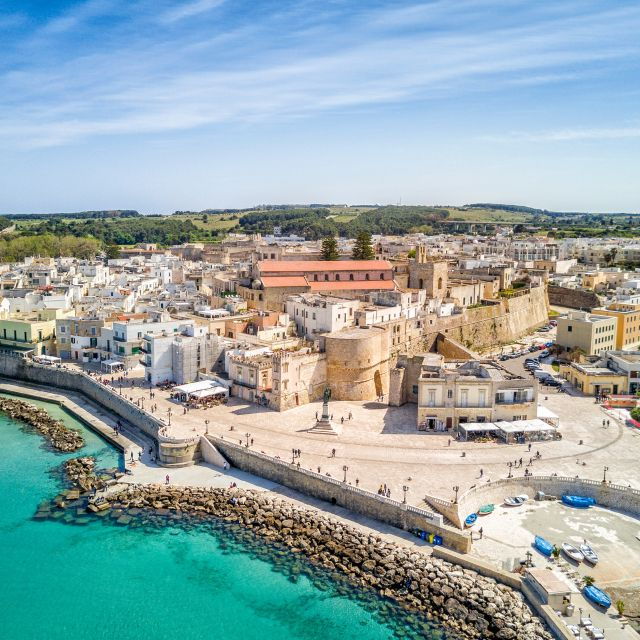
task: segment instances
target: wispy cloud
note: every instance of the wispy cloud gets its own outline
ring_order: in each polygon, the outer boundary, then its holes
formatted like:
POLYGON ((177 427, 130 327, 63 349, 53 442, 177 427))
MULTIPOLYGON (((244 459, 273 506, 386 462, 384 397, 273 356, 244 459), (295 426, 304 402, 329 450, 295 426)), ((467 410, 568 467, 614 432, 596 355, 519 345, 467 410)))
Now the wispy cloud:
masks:
POLYGON ((160 21, 166 23, 171 23, 196 16, 203 13, 213 10, 223 4, 226 0, 194 0, 194 1, 183 3, 164 12, 160 17, 160 21))
POLYGON ((640 127, 606 127, 602 128, 587 128, 565 129, 550 131, 535 132, 515 131, 502 135, 497 135, 483 136, 482 140, 493 142, 509 142, 513 141, 520 142, 524 141, 529 142, 567 142, 597 140, 607 140, 634 139, 640 137, 640 127))
POLYGON ((58 145, 95 135, 135 134, 183 130, 226 122, 255 122, 312 115, 323 112, 407 102, 426 102, 434 96, 463 96, 467 93, 513 91, 515 86, 540 86, 573 82, 639 59, 640 7, 633 3, 611 9, 592 1, 580 13, 575 2, 555 3, 553 12, 523 0, 508 0, 514 14, 503 15, 496 0, 440 0, 400 6, 381 0, 365 11, 351 3, 308 0, 302 12, 297 2, 247 3, 244 12, 229 15, 222 25, 215 9, 223 0, 198 0, 177 5, 165 2, 159 14, 151 0, 130 0, 126 14, 116 0, 87 0, 45 27, 60 43, 55 63, 37 52, 23 62, 19 41, 15 46, 16 65, 0 75, 0 140, 13 145, 45 146, 58 145), (100 46, 90 47, 71 40, 75 26, 106 12, 115 19, 96 33, 100 46))

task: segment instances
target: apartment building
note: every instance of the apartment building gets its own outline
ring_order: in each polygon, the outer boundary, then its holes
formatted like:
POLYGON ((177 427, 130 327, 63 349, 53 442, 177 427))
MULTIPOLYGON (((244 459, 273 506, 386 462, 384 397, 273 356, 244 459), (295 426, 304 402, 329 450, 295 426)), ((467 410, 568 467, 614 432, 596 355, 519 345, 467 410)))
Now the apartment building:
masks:
POLYGON ((598 355, 606 351, 615 350, 618 318, 607 315, 577 311, 568 312, 566 317, 557 317, 557 333, 556 342, 558 346, 568 352, 578 349, 586 355, 598 355))
POLYGON ((83 362, 100 361, 100 350, 98 346, 98 340, 105 323, 103 319, 70 317, 56 320, 56 346, 58 358, 83 362))
POLYGON ((617 321, 615 350, 635 351, 640 348, 640 304, 613 303, 607 307, 603 308, 594 309, 594 313, 605 316, 615 317, 617 321))
POLYGON ((454 431, 460 424, 505 421, 527 420, 537 417, 537 383, 512 374, 496 363, 487 361, 445 362, 443 355, 431 353, 425 355, 418 380, 418 429, 429 431, 454 431))
POLYGON ((39 311, 25 314, 15 314, 7 318, 0 319, 0 349, 5 351, 18 352, 24 355, 49 355, 54 351, 55 347, 56 312, 48 311, 39 311))
POLYGON ((295 322, 298 335, 313 340, 320 334, 334 332, 353 325, 355 321, 356 313, 361 304, 359 301, 315 294, 298 294, 288 298, 285 303, 286 310, 290 318, 295 322))

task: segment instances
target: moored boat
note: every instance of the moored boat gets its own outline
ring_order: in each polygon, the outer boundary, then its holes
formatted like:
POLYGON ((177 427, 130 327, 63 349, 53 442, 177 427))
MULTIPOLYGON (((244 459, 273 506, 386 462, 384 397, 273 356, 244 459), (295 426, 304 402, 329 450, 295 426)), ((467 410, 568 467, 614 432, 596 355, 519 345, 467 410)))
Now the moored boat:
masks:
POLYGON ((593 565, 597 564, 599 559, 597 554, 590 545, 586 544, 580 545, 580 551, 584 557, 586 561, 593 565))
POLYGON ((592 585, 589 585, 584 588, 583 592, 586 598, 598 605, 606 609, 608 609, 611 605, 611 599, 605 592, 598 588, 592 585))
POLYGON ((554 546, 549 542, 540 536, 535 536, 534 541, 534 547, 544 555, 550 557, 552 553, 554 546))
POLYGON ((478 515, 483 516, 489 515, 493 512, 495 508, 494 504, 489 504, 481 506, 478 510, 478 515))
POLYGON ((504 504, 511 506, 520 506, 528 500, 528 496, 524 495, 508 497, 504 498, 504 504))
POLYGON ((588 497, 584 496, 568 495, 562 495, 562 501, 565 505, 570 506, 576 508, 581 508, 585 509, 590 507, 596 503, 595 499, 588 497))
POLYGON ((476 513, 472 513, 465 519, 464 523, 467 528, 472 526, 477 522, 478 516, 476 513))
POLYGON ((564 543, 561 545, 564 553, 570 558, 576 562, 581 563, 584 559, 584 557, 580 550, 574 546, 568 543, 564 543))

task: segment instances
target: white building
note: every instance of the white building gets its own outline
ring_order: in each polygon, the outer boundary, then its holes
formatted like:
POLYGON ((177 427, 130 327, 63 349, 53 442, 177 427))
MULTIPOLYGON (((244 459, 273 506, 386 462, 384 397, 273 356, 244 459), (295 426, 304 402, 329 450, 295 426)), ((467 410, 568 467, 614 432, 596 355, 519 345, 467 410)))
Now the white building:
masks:
POLYGON ((351 300, 315 294, 300 294, 290 296, 286 302, 286 310, 290 318, 295 322, 297 330, 299 336, 312 340, 320 334, 341 330, 354 324, 356 312, 361 303, 356 300, 351 300))

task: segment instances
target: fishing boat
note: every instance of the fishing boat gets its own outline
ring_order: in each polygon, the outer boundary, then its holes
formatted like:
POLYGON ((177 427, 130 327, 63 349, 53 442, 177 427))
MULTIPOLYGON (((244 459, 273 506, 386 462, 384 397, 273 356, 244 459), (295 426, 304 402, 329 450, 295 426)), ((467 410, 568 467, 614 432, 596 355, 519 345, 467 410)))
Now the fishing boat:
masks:
POLYGON ((478 510, 478 515, 483 516, 489 515, 493 512, 495 508, 494 504, 489 504, 481 506, 478 510))
POLYGON ((581 508, 585 509, 588 508, 596 503, 595 499, 589 497, 570 495, 562 495, 562 501, 565 505, 570 506, 576 508, 581 508))
POLYGON ((467 517, 464 522, 466 528, 471 527, 477 522, 478 516, 476 513, 473 513, 468 516, 467 517))
POLYGON ((587 599, 604 608, 607 609, 611 606, 611 599, 605 592, 598 588, 592 585, 585 587, 583 591, 584 594, 587 599))
POLYGON ((506 497, 504 500, 504 504, 508 506, 520 506, 525 503, 528 499, 528 495, 521 495, 519 496, 506 497))
POLYGON ((548 557, 550 557, 554 548, 552 544, 540 536, 535 536, 534 541, 534 546, 539 552, 548 557))
POLYGON ((590 545, 585 543, 579 546, 580 551, 584 557, 586 561, 593 565, 597 564, 599 559, 597 554, 590 545))
POLYGON ((579 563, 583 561, 584 557, 580 550, 574 546, 568 543, 563 543, 562 548, 563 552, 570 558, 576 562, 579 563))

